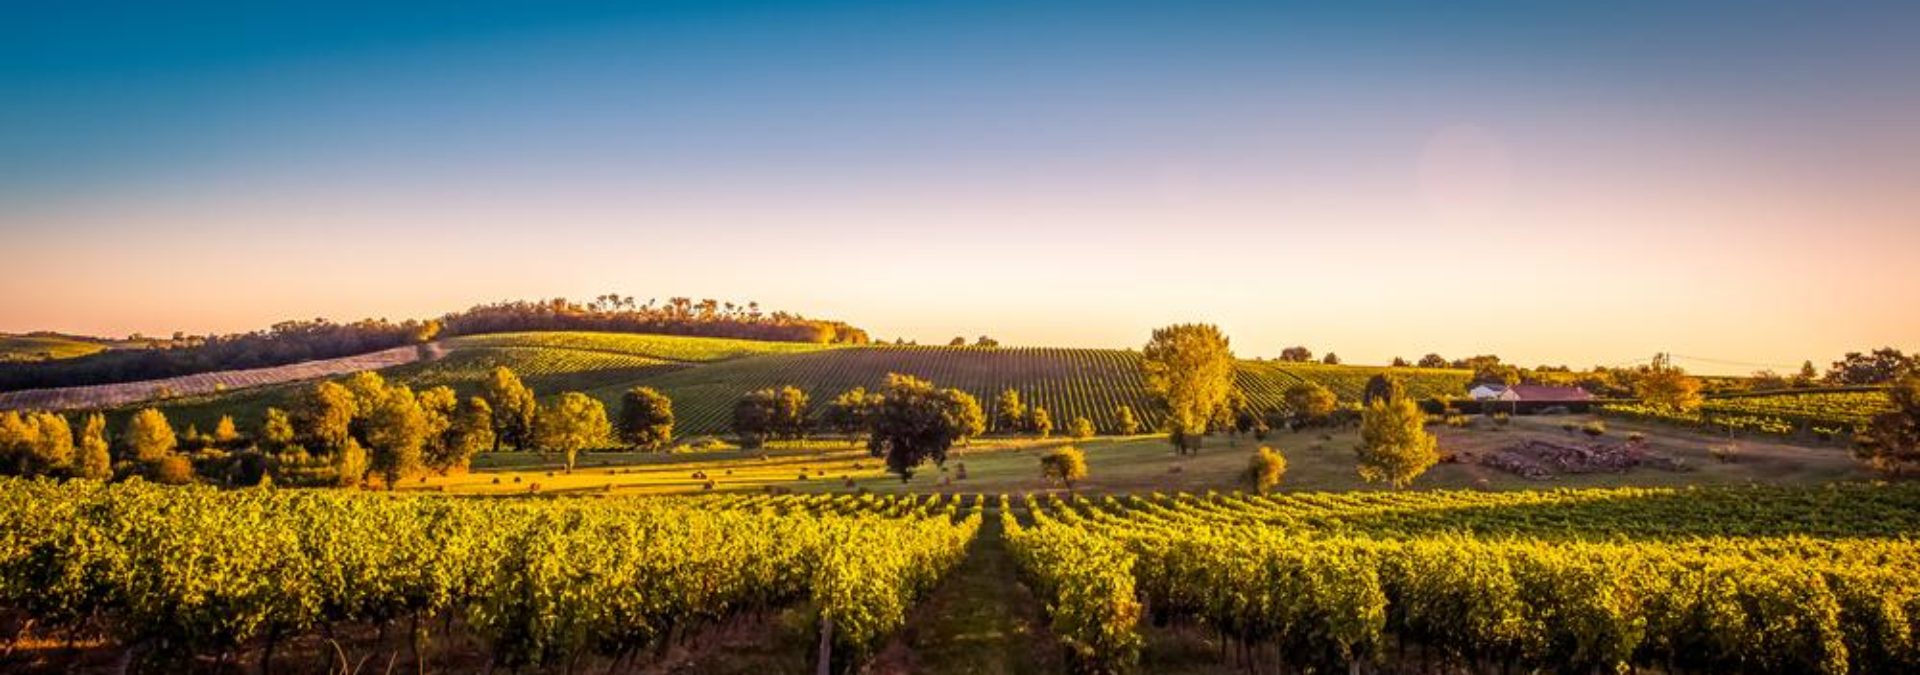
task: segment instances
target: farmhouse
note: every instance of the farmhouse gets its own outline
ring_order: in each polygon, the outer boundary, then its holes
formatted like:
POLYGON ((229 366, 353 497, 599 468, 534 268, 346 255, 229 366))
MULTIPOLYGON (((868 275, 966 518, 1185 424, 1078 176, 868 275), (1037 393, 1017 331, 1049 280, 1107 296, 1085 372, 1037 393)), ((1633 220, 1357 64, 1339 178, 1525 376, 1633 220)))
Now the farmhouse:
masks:
POLYGON ((1470 397, 1477 401, 1519 401, 1542 402, 1584 402, 1593 400, 1593 395, 1578 386, 1532 385, 1520 384, 1509 386, 1492 383, 1482 383, 1474 386, 1469 392, 1470 397))

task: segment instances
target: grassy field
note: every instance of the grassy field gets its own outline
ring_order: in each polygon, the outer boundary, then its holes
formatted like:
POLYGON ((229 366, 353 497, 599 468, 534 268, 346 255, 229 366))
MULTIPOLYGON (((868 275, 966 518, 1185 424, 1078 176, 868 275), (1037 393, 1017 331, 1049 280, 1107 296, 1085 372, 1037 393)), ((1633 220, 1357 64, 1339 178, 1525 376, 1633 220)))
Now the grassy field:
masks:
POLYGON ((106 350, 110 346, 102 342, 61 335, 47 334, 14 335, 0 334, 0 362, 57 360, 84 356, 106 350))
MULTIPOLYGON (((704 492, 709 480, 717 492, 765 490, 768 486, 797 492, 1018 493, 1057 490, 1040 478, 1038 459, 1053 447, 1072 444, 1085 451, 1091 477, 1076 488, 1081 492, 1194 491, 1235 489, 1250 452, 1261 443, 1248 439, 1214 438, 1197 456, 1175 457, 1162 436, 1133 436, 1072 441, 1065 439, 983 439, 955 450, 944 471, 928 466, 908 482, 886 473, 881 462, 844 440, 823 440, 775 444, 766 449, 672 454, 609 452, 583 454, 574 473, 565 473, 559 457, 527 453, 482 454, 469 474, 428 478, 402 488, 466 494, 582 493, 653 494, 704 492)), ((1563 476, 1550 481, 1531 480, 1474 464, 1441 463, 1416 482, 1415 488, 1537 489, 1566 487, 1661 486, 1763 483, 1794 484, 1870 478, 1844 450, 1757 440, 1738 440, 1734 462, 1714 460, 1711 448, 1729 444, 1724 438, 1656 425, 1613 424, 1615 438, 1636 431, 1646 434, 1649 449, 1684 461, 1692 470, 1677 473, 1652 469, 1563 476)), ((1273 433, 1263 444, 1280 449, 1289 459, 1283 490, 1333 491, 1383 489, 1356 478, 1352 449, 1359 439, 1353 431, 1273 433)), ((1561 423, 1590 419, 1583 416, 1517 418, 1505 431, 1435 428, 1443 451, 1478 453, 1530 439, 1569 441, 1561 423)))
MULTIPOLYGON (((791 384, 809 392, 817 405, 852 387, 878 387, 888 373, 910 374, 973 393, 991 417, 998 392, 1010 388, 1020 391, 1027 404, 1047 407, 1058 429, 1084 415, 1104 433, 1118 432, 1115 410, 1122 405, 1131 406, 1147 429, 1159 422, 1142 376, 1138 353, 1126 350, 1050 348, 984 348, 879 345, 838 346, 689 337, 593 333, 521 333, 452 338, 439 343, 443 358, 383 370, 393 380, 420 386, 447 385, 469 394, 495 365, 513 368, 543 397, 566 391, 585 391, 611 406, 632 386, 653 386, 673 399, 682 436, 725 433, 733 404, 747 391, 791 384)), ((1285 388, 1302 381, 1320 382, 1347 400, 1356 400, 1366 380, 1386 368, 1377 367, 1244 361, 1237 365, 1236 379, 1256 406, 1276 407, 1285 388)), ((161 407, 174 419, 206 427, 226 413, 249 425, 267 405, 282 405, 294 387, 275 386, 165 401, 161 407)), ((1463 393, 1470 373, 1455 370, 1396 369, 1415 396, 1463 393)))

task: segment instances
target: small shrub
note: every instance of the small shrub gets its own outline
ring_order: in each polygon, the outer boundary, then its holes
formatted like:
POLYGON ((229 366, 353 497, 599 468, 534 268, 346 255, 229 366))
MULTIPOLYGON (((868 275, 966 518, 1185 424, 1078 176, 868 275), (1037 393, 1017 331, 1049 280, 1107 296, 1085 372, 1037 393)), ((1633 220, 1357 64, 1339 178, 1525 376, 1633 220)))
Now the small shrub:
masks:
POLYGON ((1069 424, 1069 435, 1075 439, 1085 439, 1093 437, 1095 434, 1094 424, 1087 417, 1077 417, 1069 424))
POLYGON ((1088 473, 1084 455, 1080 450, 1072 446, 1064 446, 1054 450, 1040 459, 1043 477, 1051 481, 1059 482, 1071 490, 1076 482, 1086 477, 1088 473))
POLYGON ((1604 421, 1594 420, 1586 423, 1581 428, 1582 432, 1591 437, 1597 437, 1605 435, 1607 431, 1604 421))
POLYGON ((1252 455, 1247 466, 1242 475, 1242 481, 1251 487, 1255 492, 1264 492, 1279 484, 1287 469, 1286 457, 1268 446, 1261 446, 1252 455))
POLYGON ((151 477, 154 482, 166 485, 185 485, 193 482, 195 476, 191 461, 185 456, 176 454, 166 456, 154 461, 150 467, 151 477))
POLYGON ((1505 427, 1510 425, 1511 421, 1511 415, 1506 412, 1497 412, 1492 417, 1493 423, 1498 427, 1505 427))
POLYGON ((1644 442, 1646 438, 1644 433, 1635 431, 1628 434, 1627 438, 1630 443, 1639 444, 1644 442))

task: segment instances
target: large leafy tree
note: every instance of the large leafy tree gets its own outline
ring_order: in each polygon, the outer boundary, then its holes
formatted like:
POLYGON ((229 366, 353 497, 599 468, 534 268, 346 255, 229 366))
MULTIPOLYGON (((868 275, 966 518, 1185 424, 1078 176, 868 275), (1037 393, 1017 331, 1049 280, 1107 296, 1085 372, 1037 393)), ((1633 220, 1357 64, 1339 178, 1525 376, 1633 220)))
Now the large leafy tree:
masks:
POLYGON ((869 418, 872 410, 877 403, 877 395, 869 394, 864 387, 856 387, 840 394, 827 404, 821 413, 821 422, 827 429, 847 437, 853 442, 858 442, 859 436, 867 430, 869 418))
POLYGON ((1840 360, 1833 363, 1827 377, 1833 383, 1846 385, 1861 385, 1880 384, 1892 382, 1916 371, 1916 359, 1897 349, 1889 347, 1874 350, 1869 353, 1849 352, 1840 360))
POLYGON ((671 399, 651 387, 634 387, 623 394, 618 418, 617 431, 620 440, 632 449, 654 451, 664 449, 672 442, 675 419, 671 399))
POLYGON ((1297 424, 1317 424, 1325 421, 1333 412, 1337 405, 1337 397, 1330 389, 1316 382, 1301 381, 1290 386, 1282 393, 1282 399, 1297 424))
POLYGON ((305 390, 297 397, 292 406, 292 420, 304 442, 316 450, 335 452, 342 450, 352 438, 350 427, 358 409, 352 392, 337 382, 325 381, 305 390))
POLYGON ((1391 400, 1377 399, 1364 408, 1361 421, 1361 443, 1357 450, 1359 476, 1369 482, 1386 482, 1396 488, 1404 488, 1438 461, 1437 440, 1424 429, 1425 416, 1414 401, 1405 397, 1391 400))
POLYGON ((1197 449, 1216 410, 1226 402, 1233 383, 1233 356, 1228 339, 1217 327, 1210 324, 1180 324, 1155 330, 1142 353, 1146 379, 1149 388, 1167 408, 1170 439, 1178 452, 1191 453, 1197 449))
POLYGON ((482 395, 487 401, 494 416, 493 423, 494 447, 496 451, 504 444, 516 450, 524 450, 533 439, 534 425, 538 407, 534 394, 511 369, 501 365, 493 370, 482 388, 482 395))
POLYGON ((578 392, 565 392, 546 405, 540 407, 537 417, 536 432, 536 444, 545 451, 556 451, 564 454, 566 471, 570 472, 575 468, 578 452, 603 445, 612 438, 612 430, 603 405, 598 400, 578 392))
POLYGON ((1363 391, 1362 405, 1369 404, 1376 400, 1391 400, 1400 398, 1405 395, 1405 388, 1399 379, 1388 373, 1379 373, 1369 379, 1363 391))
POLYGON ((264 412, 260 429, 257 437, 261 445, 270 452, 287 447, 295 441, 296 435, 292 419, 285 410, 275 407, 269 407, 264 412))
POLYGON ((383 477, 389 490, 395 489, 401 480, 417 475, 425 468, 425 445, 434 432, 432 422, 414 392, 406 385, 394 385, 381 391, 377 400, 360 404, 365 412, 363 426, 366 446, 371 450, 371 467, 383 477))
POLYGON ((1446 368, 1450 365, 1446 359, 1435 353, 1429 353, 1421 358, 1417 363, 1418 367, 1425 368, 1446 368))
POLYGON ((1313 360, 1313 355, 1311 350, 1303 346, 1294 346, 1283 349, 1278 358, 1278 360, 1286 362, 1307 362, 1313 360))
POLYGON ((1920 475, 1920 374, 1908 374, 1887 391, 1893 405, 1892 410, 1876 415, 1857 438, 1856 455, 1884 474, 1892 476, 1920 475))
POLYGON ((962 409, 965 393, 955 389, 938 389, 930 382, 907 375, 893 373, 888 375, 871 414, 868 447, 873 456, 885 458, 889 471, 909 480, 915 469, 928 461, 943 465, 951 446, 966 436, 967 426, 962 409))
POLYGON ((795 387, 787 386, 778 388, 767 388, 747 393, 735 405, 732 427, 745 446, 757 447, 770 438, 793 439, 804 438, 808 427, 809 399, 805 392, 795 387))
POLYGON ((485 399, 476 396, 467 398, 456 405, 434 453, 427 457, 428 467, 443 474, 467 470, 474 456, 494 443, 491 408, 485 399))

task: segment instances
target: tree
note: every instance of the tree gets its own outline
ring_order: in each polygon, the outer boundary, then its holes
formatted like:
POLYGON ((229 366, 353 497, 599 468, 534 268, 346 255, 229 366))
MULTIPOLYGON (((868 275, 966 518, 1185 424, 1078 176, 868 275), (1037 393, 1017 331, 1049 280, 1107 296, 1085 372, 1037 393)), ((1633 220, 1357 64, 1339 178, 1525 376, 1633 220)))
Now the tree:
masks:
POLYGON ((1700 380, 1687 375, 1681 368, 1672 365, 1664 358, 1656 358, 1653 365, 1645 372, 1639 375, 1634 384, 1635 394, 1647 405, 1678 412, 1690 412, 1699 408, 1702 401, 1700 380))
POLYGON ((1028 427, 1032 433, 1040 438, 1049 438, 1053 429, 1053 424, 1048 410, 1039 406, 1032 406, 1029 411, 1028 427))
POLYGON ((1405 395, 1404 385, 1395 377, 1387 373, 1379 373, 1370 378, 1364 388, 1362 401, 1363 405, 1371 403, 1376 400, 1397 400, 1405 395))
POLYGON ((851 442, 858 442, 858 436, 866 430, 871 410, 876 403, 874 396, 868 394, 864 387, 855 387, 840 394, 827 404, 821 415, 821 422, 825 428, 847 437, 851 442))
POLYGON ((1077 482, 1089 475, 1083 452, 1072 446, 1065 446, 1053 450, 1040 458, 1043 476, 1046 480, 1060 484, 1072 491, 1077 482))
POLYGON ((484 398, 470 397, 455 406, 440 440, 426 458, 429 468, 443 475, 467 470, 475 454, 494 444, 492 426, 493 414, 490 406, 484 398))
POLYGON ((269 407, 264 411, 262 424, 258 436, 260 442, 267 450, 279 450, 292 444, 295 439, 295 431, 292 420, 284 410, 276 407, 269 407))
POLYGON ((1069 436, 1075 439, 1087 439, 1095 436, 1095 429, 1093 423, 1087 418, 1083 416, 1079 416, 1074 418, 1069 427, 1069 436))
POLYGON ((1139 433, 1140 425, 1131 406, 1121 405, 1115 409, 1115 417, 1117 421, 1117 429, 1120 434, 1130 436, 1139 433))
POLYGON ((566 392, 538 410, 535 441, 543 450, 562 452, 565 457, 566 471, 573 472, 579 451, 605 444, 612 437, 612 430, 603 405, 599 401, 579 392, 566 392))
POLYGON ((343 449, 351 438, 351 423, 356 414, 357 406, 350 391, 338 383, 325 381, 303 391, 295 400, 292 407, 293 420, 307 446, 331 452, 343 449))
POLYGON ((212 440, 217 446, 230 449, 241 442, 241 438, 234 421, 230 415, 221 415, 212 434, 212 440))
POLYGON ((95 480, 106 480, 111 478, 113 474, 112 463, 106 431, 106 417, 98 412, 87 415, 83 423, 82 431, 77 440, 75 475, 80 478, 95 480))
POLYGON ((145 408, 135 413, 130 419, 123 435, 127 454, 136 461, 147 464, 152 464, 173 454, 178 445, 178 440, 165 415, 157 409, 145 408))
POLYGON ((949 450, 956 441, 965 436, 959 411, 961 392, 952 389, 940 390, 927 381, 907 375, 890 372, 871 414, 868 447, 873 456, 885 458, 889 470, 908 481, 917 467, 928 461, 943 465, 949 450))
POLYGON ((364 432, 366 443, 371 452, 371 468, 381 474, 389 490, 395 489, 401 480, 418 474, 425 468, 424 447, 432 432, 429 419, 412 390, 404 385, 396 385, 379 391, 379 399, 361 404, 365 412, 364 432))
POLYGON ((1242 475, 1243 482, 1256 492, 1265 492, 1280 483, 1287 469, 1287 462, 1285 456, 1267 446, 1261 446, 1251 456, 1248 466, 1242 475))
POLYGON ((975 342, 975 347, 988 348, 997 348, 1000 344, 997 340, 985 335, 980 335, 975 342))
POLYGON ((1026 410, 1017 391, 1010 388, 1001 392, 996 398, 994 422, 995 430, 1001 433, 1010 434, 1026 431, 1027 415, 1026 410))
POLYGON ((1435 353, 1429 353, 1421 358, 1416 365, 1422 368, 1446 368, 1450 365, 1446 359, 1435 353))
POLYGON ((341 385, 350 392, 357 405, 357 409, 354 415, 356 419, 366 419, 373 409, 384 399, 387 383, 381 375, 372 371, 357 371, 341 381, 341 385))
POLYGON ((1403 368, 1408 367, 1411 365, 1405 358, 1396 356, 1391 361, 1390 366, 1396 368, 1403 368))
POLYGON ((769 438, 797 439, 804 437, 807 426, 808 397, 805 392, 794 387, 788 386, 776 389, 770 388, 749 392, 735 404, 732 427, 745 447, 759 447, 769 438))
POLYGON ((1277 359, 1284 362, 1308 362, 1313 360, 1313 355, 1311 350, 1303 346, 1296 346, 1283 349, 1277 359))
POLYGON ((71 428, 64 417, 52 413, 7 411, 0 414, 0 472, 21 476, 50 475, 71 470, 75 459, 74 442, 71 428))
POLYGON ((967 346, 967 342, 966 338, 960 336, 956 336, 949 341, 948 346, 953 347, 962 347, 967 346))
POLYGON ((1333 412, 1337 404, 1337 398, 1331 390, 1316 382, 1302 381, 1289 386, 1283 393, 1282 398, 1296 422, 1303 424, 1316 424, 1325 421, 1333 412))
POLYGON ((1900 350, 1889 347, 1875 350, 1868 354, 1849 351, 1842 360, 1834 362, 1826 377, 1830 382, 1843 385, 1868 385, 1894 382, 1916 370, 1915 358, 1903 354, 1900 350))
POLYGON ((984 413, 977 399, 970 394, 958 389, 947 389, 946 394, 949 398, 955 423, 960 433, 960 442, 964 444, 985 432, 986 422, 984 413))
POLYGON ((1797 387, 1810 387, 1819 376, 1818 372, 1811 360, 1806 360, 1792 381, 1792 386, 1797 387))
POLYGON ((1149 390, 1157 396, 1167 409, 1169 438, 1179 453, 1190 453, 1196 451, 1217 408, 1225 402, 1232 385, 1233 356, 1227 337, 1211 324, 1182 324, 1156 329, 1142 352, 1142 359, 1149 390))
POLYGON ((503 443, 517 450, 524 450, 533 439, 534 426, 538 405, 532 391, 526 387, 518 376, 505 366, 499 366, 494 369, 482 388, 482 395, 487 401, 494 415, 493 424, 494 448, 497 452, 503 443))
POLYGON ((1878 471, 1892 477, 1920 474, 1920 374, 1909 373, 1887 391, 1893 407, 1890 411, 1875 415, 1856 439, 1856 455, 1878 471))
POLYGON ((671 400, 653 388, 647 387, 636 387, 627 391, 622 397, 617 428, 619 439, 631 449, 638 450, 657 451, 667 447, 672 443, 675 419, 671 400))
POLYGON ((1323 359, 1323 363, 1327 365, 1341 365, 1341 360, 1334 352, 1328 352, 1323 359))
POLYGON ((369 463, 366 449, 355 439, 349 436, 344 444, 334 451, 332 465, 336 478, 336 485, 343 487, 352 487, 360 485, 369 471, 369 463))
POLYGON ((1361 443, 1357 450, 1359 476, 1367 482, 1387 482, 1397 489, 1405 487, 1438 461, 1437 440, 1425 430, 1425 416, 1411 399, 1402 398, 1395 400, 1376 400, 1363 409, 1361 421, 1361 443))

